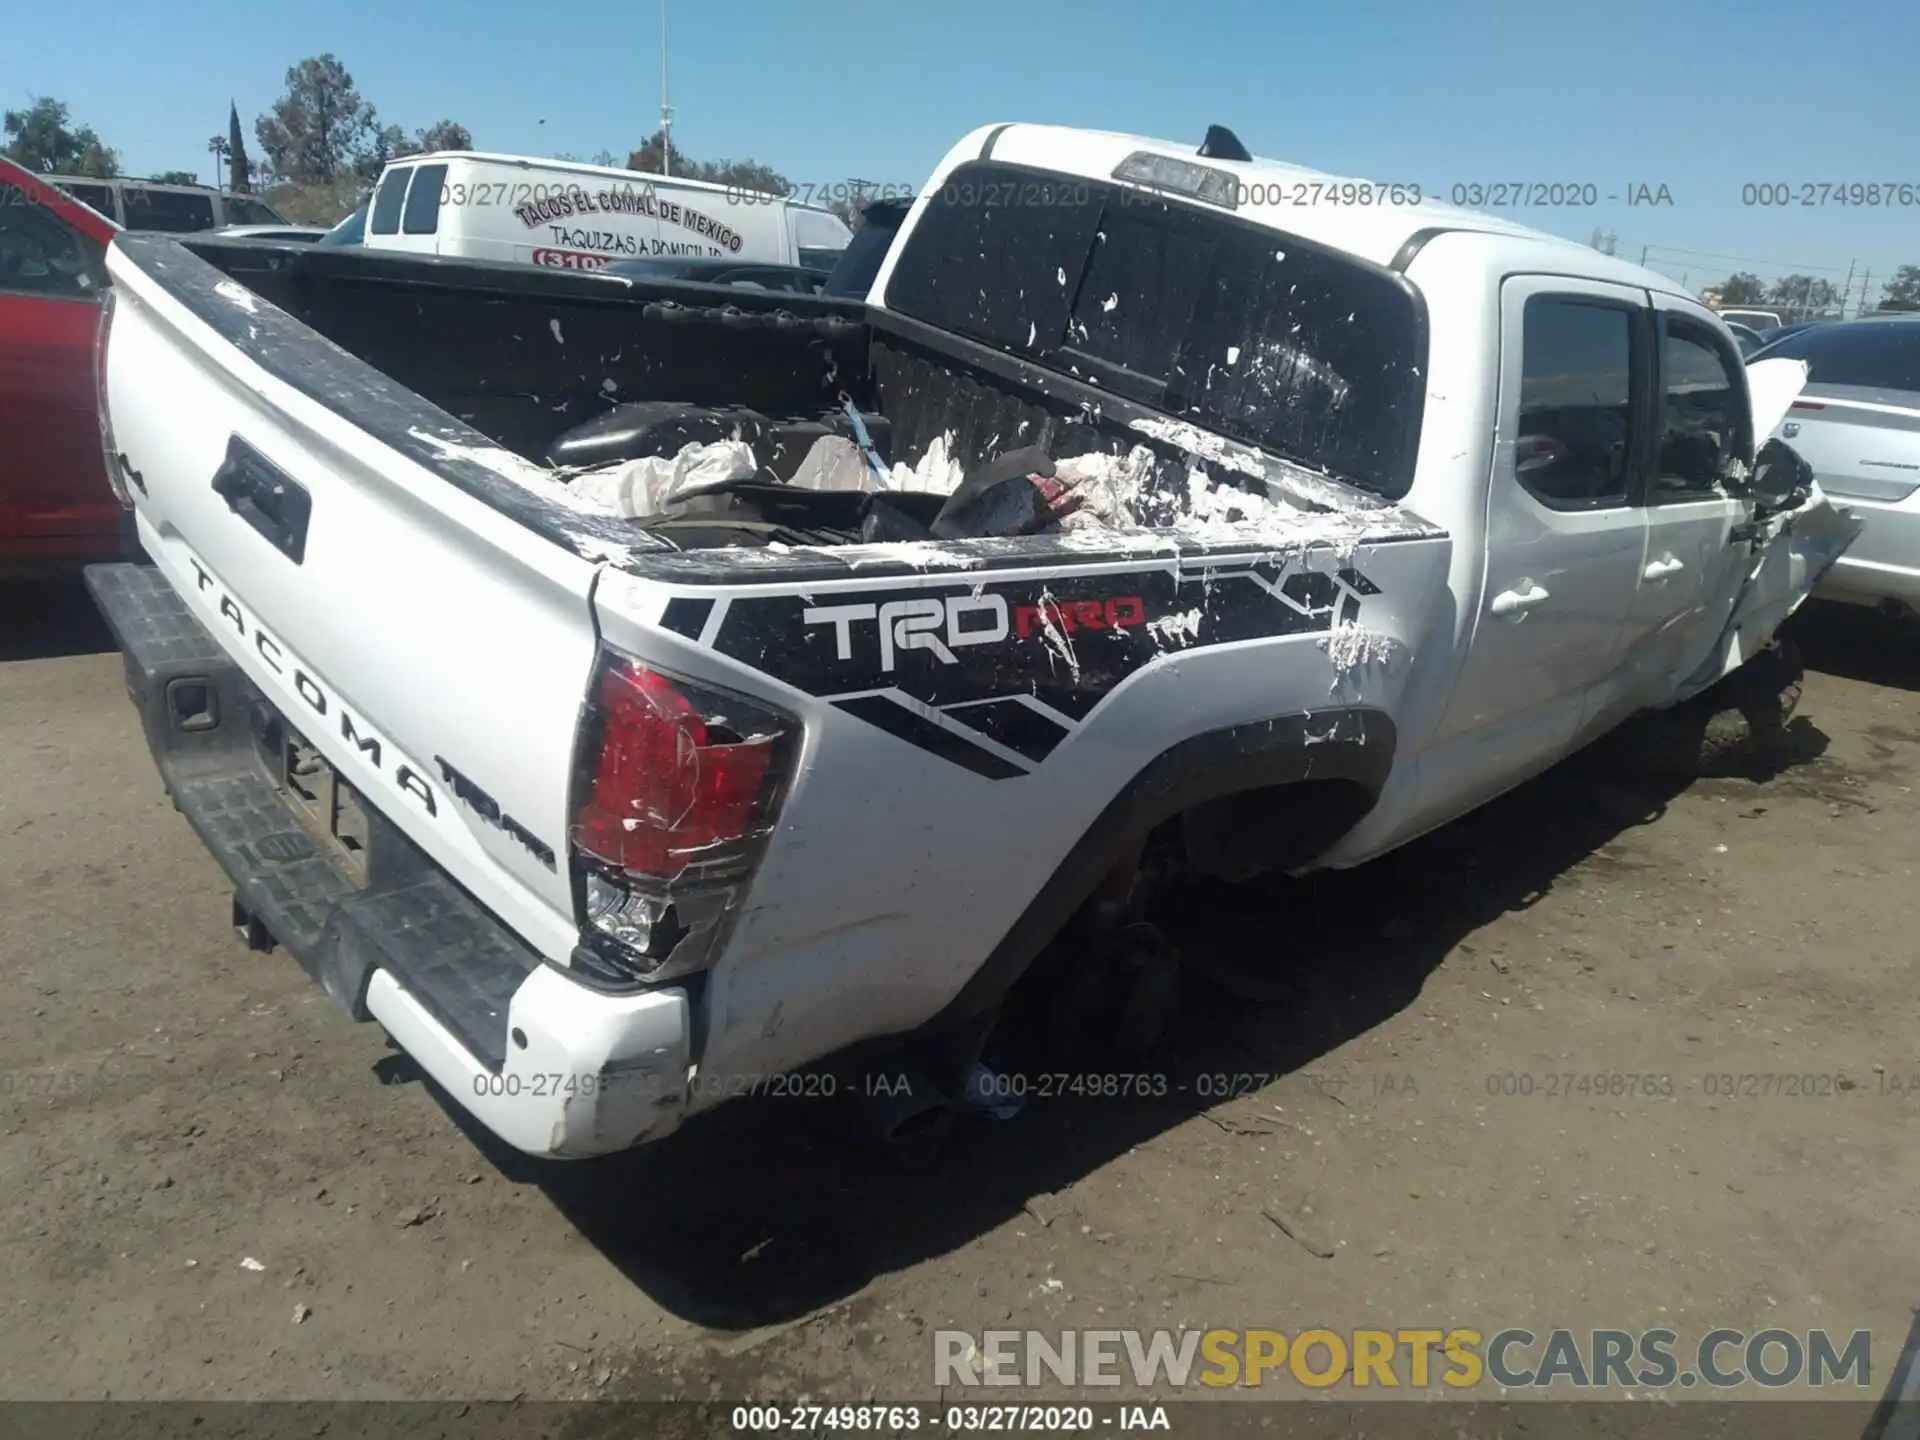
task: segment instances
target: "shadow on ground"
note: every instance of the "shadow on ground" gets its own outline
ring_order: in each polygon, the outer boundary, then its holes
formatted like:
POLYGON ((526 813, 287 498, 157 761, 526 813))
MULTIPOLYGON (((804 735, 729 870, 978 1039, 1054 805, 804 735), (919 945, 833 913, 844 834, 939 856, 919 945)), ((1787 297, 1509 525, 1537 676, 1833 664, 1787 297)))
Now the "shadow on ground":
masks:
MULTIPOLYGON (((1190 965, 1178 1018, 1164 1057, 1132 1069, 1166 1073, 1174 1084, 1161 1099, 1042 1099, 1009 1123, 962 1120, 932 1162, 909 1166, 873 1139, 847 1086, 832 1100, 740 1100, 695 1121, 664 1142, 606 1160, 567 1165, 541 1164, 507 1152, 466 1126, 511 1180, 538 1184, 567 1218, 656 1304, 705 1327, 739 1331, 788 1321, 853 1295, 876 1277, 955 1250, 1020 1213, 1030 1197, 1069 1186, 1131 1148, 1221 1102, 1179 1089, 1182 1077, 1221 1072, 1279 1074, 1300 1070, 1416 1001, 1428 977, 1467 936, 1502 914, 1536 905, 1566 872, 1630 829, 1657 821, 1686 782, 1623 778, 1617 752, 1598 746, 1458 823, 1361 869, 1245 887, 1197 886, 1181 891, 1161 916, 1170 937, 1190 957, 1232 957, 1232 973, 1253 979, 1267 1003, 1250 1003, 1241 984, 1228 991, 1190 965)), ((1823 734, 1801 721, 1781 767, 1813 758, 1826 748, 1823 734)))
POLYGON ((1886 615, 1862 607, 1824 601, 1811 601, 1791 623, 1808 668, 1841 678, 1920 692, 1920 623, 1886 615))
POLYGON ((0 581, 0 662, 51 658, 107 652, 116 649, 110 632, 79 577, 66 579, 0 581))

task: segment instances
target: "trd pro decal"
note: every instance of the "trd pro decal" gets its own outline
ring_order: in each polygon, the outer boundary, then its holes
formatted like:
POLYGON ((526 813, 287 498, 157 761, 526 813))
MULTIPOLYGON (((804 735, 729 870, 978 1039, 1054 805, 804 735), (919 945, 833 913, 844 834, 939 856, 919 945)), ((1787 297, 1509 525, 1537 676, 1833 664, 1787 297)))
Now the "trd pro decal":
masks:
POLYGON ((1336 623, 1356 623, 1364 600, 1381 592, 1358 570, 1292 571, 1270 562, 1249 562, 1188 576, 1170 570, 987 583, 960 580, 898 590, 822 596, 790 595, 673 599, 662 618, 664 626, 989 779, 1014 778, 1044 761, 1124 679, 1165 654, 1244 640, 1327 631, 1336 623))

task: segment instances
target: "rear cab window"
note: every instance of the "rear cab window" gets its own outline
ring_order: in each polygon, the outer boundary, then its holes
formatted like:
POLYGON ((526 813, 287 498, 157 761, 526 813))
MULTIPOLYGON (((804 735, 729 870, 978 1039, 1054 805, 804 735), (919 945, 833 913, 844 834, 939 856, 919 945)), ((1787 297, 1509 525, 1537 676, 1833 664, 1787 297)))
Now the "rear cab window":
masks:
POLYGON ((68 194, 106 218, 118 221, 112 186, 103 184, 65 183, 60 187, 68 194))
POLYGON ((1389 271, 1238 218, 1229 211, 1117 185, 984 162, 960 166, 931 198, 892 271, 885 300, 890 310, 1012 353, 1217 433, 1397 500, 1411 486, 1424 384, 1426 338, 1423 308, 1409 285, 1389 271))
POLYGON ((382 178, 375 193, 367 226, 368 231, 373 234, 388 235, 398 233, 408 184, 413 172, 413 167, 390 167, 382 178))

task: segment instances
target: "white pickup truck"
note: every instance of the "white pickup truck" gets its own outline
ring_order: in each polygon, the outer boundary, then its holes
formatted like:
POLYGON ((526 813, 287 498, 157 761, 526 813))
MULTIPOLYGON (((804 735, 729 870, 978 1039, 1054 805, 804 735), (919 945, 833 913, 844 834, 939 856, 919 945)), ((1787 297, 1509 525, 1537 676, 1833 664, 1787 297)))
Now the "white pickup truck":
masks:
POLYGON ((1754 457, 1794 388, 1757 400, 1727 328, 1665 277, 1500 220, 1425 203, 1360 203, 1355 184, 1206 147, 1016 123, 978 129, 951 149, 905 220, 865 304, 476 263, 123 235, 114 242, 99 382, 108 460, 152 564, 90 570, 167 789, 236 885, 234 921, 255 946, 284 945, 353 1017, 373 1019, 484 1126, 536 1156, 592 1156, 653 1139, 752 1084, 845 1057, 909 1054, 926 1085, 952 1091, 1011 984, 1037 960, 1094 965, 1105 950, 1049 943, 1126 920, 1144 846, 1167 845, 1191 871, 1231 879, 1362 863, 1510 789, 1641 710, 1764 701, 1741 669, 1856 533, 1781 446, 1754 457), (1075 479, 1083 511, 1018 532, 936 539, 952 478, 1009 462, 1010 472, 1075 479), (590 499, 591 477, 722 434, 753 451, 755 471, 632 519, 590 499), (874 463, 867 487, 810 487, 792 463, 836 439, 874 463))

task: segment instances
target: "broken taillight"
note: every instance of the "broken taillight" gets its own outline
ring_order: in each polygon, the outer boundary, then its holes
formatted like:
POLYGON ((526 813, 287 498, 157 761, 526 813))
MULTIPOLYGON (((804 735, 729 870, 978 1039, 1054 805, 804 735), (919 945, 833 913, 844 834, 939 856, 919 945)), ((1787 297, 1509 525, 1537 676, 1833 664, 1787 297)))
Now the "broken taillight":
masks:
POLYGON ((582 947, 575 960, 607 982, 657 981, 701 968, 712 959, 779 806, 799 724, 763 705, 664 673, 623 656, 609 655, 599 669, 583 734, 581 786, 570 835, 581 883, 582 947))

